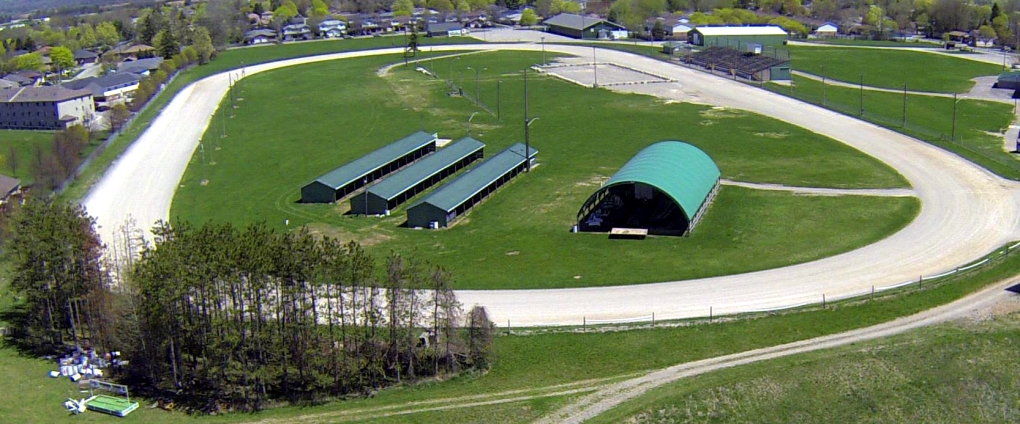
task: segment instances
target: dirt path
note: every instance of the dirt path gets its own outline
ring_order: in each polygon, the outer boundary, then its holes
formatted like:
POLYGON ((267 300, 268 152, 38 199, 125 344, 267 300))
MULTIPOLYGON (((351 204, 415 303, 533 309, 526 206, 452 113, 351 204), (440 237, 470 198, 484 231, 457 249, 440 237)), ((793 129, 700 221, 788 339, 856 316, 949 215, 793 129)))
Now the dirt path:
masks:
POLYGON ((844 189, 830 188, 796 187, 776 184, 758 183, 751 183, 726 180, 724 179, 719 182, 723 185, 748 188, 758 190, 785 191, 802 195, 833 196, 853 195, 864 196, 895 197, 915 197, 916 193, 910 189, 844 189))
MULTIPOLYGON (((579 325, 584 320, 622 320, 654 314, 661 320, 707 316, 712 309, 717 315, 770 309, 862 294, 874 286, 887 286, 946 271, 980 256, 1020 236, 1020 185, 1004 180, 951 153, 875 125, 759 89, 645 57, 619 51, 599 49, 598 59, 669 78, 678 82, 613 87, 614 91, 650 94, 666 100, 694 102, 750 111, 779 119, 845 143, 894 167, 908 180, 923 206, 917 218, 901 231, 874 244, 836 256, 804 264, 745 274, 676 282, 611 287, 543 290, 457 291, 458 299, 466 306, 485 305, 496 323, 510 322, 515 327, 544 324, 579 325)), ((131 216, 145 229, 159 219, 168 219, 171 199, 213 113, 226 93, 228 78, 226 73, 203 79, 183 89, 136 142, 123 154, 87 196, 84 203, 89 213, 97 218, 103 240, 111 240, 115 229, 131 216)), ((306 63, 383 54, 399 54, 401 49, 383 49, 294 59, 245 67, 245 75, 306 63)), ((434 51, 495 50, 542 51, 542 44, 483 44, 436 46, 434 51)), ((591 55, 591 47, 546 44, 546 51, 579 56, 591 55)))
POLYGON ((998 310, 1015 310, 1020 304, 1020 297, 1004 290, 1015 282, 1015 277, 998 283, 979 292, 943 306, 881 324, 847 332, 791 343, 682 364, 649 373, 639 377, 609 385, 537 421, 541 424, 581 423, 627 401, 636 398, 650 390, 678 380, 736 366, 818 350, 831 348, 891 336, 919 328, 953 320, 980 317, 993 313, 998 310))

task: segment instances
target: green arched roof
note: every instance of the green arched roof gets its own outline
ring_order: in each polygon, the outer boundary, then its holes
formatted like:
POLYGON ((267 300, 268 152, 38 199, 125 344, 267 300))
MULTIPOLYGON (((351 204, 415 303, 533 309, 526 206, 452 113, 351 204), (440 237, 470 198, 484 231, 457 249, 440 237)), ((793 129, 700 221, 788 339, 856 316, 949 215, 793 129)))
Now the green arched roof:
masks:
POLYGON ((699 148, 687 143, 676 141, 664 141, 650 145, 639 152, 618 171, 600 190, 605 190, 615 185, 631 183, 643 183, 654 187, 672 198, 681 208, 689 220, 698 212, 720 178, 720 170, 711 158, 699 148))

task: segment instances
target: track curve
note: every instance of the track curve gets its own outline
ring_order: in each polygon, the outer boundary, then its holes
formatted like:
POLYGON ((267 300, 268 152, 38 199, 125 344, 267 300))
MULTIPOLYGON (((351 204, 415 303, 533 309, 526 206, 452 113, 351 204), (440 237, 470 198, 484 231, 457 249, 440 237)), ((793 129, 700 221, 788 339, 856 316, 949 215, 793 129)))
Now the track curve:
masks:
MULTIPOLYGON (((840 141, 878 159, 898 170, 910 183, 923 205, 917 218, 904 229, 877 243, 846 253, 809 263, 744 274, 667 283, 592 288, 532 290, 457 291, 460 300, 466 305, 484 305, 497 323, 509 322, 514 326, 543 325, 578 325, 585 319, 621 319, 654 314, 658 320, 707 316, 711 307, 715 314, 747 312, 787 306, 861 294, 876 286, 889 285, 944 271, 978 257, 1020 236, 1020 184, 1001 178, 953 154, 895 132, 783 96, 649 58, 618 51, 598 49, 598 61, 616 63, 680 81, 655 94, 672 99, 742 109, 779 119, 840 141)), ((168 219, 173 194, 214 112, 227 92, 228 72, 198 80, 181 91, 134 144, 112 166, 83 201, 88 212, 97 219, 103 240, 111 240, 115 229, 131 217, 146 228, 159 219, 168 219)), ((334 54, 287 60, 245 67, 245 75, 306 63, 402 52, 399 48, 334 54)), ((481 44, 432 47, 435 51, 468 50, 541 50, 537 44, 481 44)), ((545 44, 546 51, 583 56, 591 54, 591 47, 545 44)), ((647 90, 648 86, 622 87, 636 92, 647 90)))

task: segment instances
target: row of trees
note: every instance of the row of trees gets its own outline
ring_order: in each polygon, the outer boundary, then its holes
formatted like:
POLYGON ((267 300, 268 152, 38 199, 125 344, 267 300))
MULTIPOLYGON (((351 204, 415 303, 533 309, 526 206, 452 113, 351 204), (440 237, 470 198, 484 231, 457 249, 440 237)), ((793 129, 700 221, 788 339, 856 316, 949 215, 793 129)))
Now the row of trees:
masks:
MULTIPOLYGON (((153 96, 159 92, 161 86, 169 80, 175 73, 184 68, 196 64, 205 64, 210 60, 215 51, 212 46, 207 34, 202 37, 204 41, 192 46, 188 46, 162 62, 158 70, 154 71, 140 81, 138 89, 134 93, 128 109, 137 113, 153 96)), ((110 120, 115 129, 119 128, 118 123, 110 120)), ((203 33, 204 29, 197 29, 196 32, 203 33)))
POLYGON ((154 244, 150 246, 132 226, 121 228, 108 263, 93 221, 80 206, 29 200, 14 216, 6 249, 12 261, 13 289, 22 297, 16 338, 24 347, 39 352, 62 352, 69 346, 90 344, 101 350, 119 350, 131 362, 121 377, 138 390, 202 411, 257 410, 274 400, 303 401, 345 397, 367 393, 390 384, 488 367, 493 325, 482 308, 476 306, 465 317, 453 293, 450 273, 413 258, 394 254, 380 262, 367 254, 356 244, 314 236, 305 230, 281 234, 258 224, 241 229, 228 225, 157 224, 154 244))

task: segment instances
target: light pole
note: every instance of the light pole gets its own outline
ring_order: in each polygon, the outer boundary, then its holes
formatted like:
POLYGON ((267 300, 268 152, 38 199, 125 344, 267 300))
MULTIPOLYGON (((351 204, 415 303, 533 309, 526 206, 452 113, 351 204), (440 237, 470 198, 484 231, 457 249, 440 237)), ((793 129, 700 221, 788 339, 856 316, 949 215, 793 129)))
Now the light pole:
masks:
POLYGON ((544 42, 545 38, 544 36, 542 37, 541 38, 542 52, 543 56, 543 61, 542 63, 544 67, 547 63, 546 60, 544 42))
POLYGON ((481 70, 476 69, 469 66, 466 68, 472 70, 475 72, 475 89, 476 87, 475 94, 476 94, 475 99, 476 102, 481 103, 480 101, 479 92, 479 72, 482 71, 487 70, 487 68, 484 68, 481 70))
POLYGON ((530 153, 530 125, 539 117, 531 118, 529 120, 528 103, 528 89, 527 78, 528 68, 524 68, 524 119, 525 141, 525 154, 526 172, 530 172, 531 168, 530 153))
POLYGON ((822 106, 825 107, 826 99, 825 84, 826 80, 825 71, 825 64, 821 65, 822 73, 822 106))
POLYGON ((863 79, 863 73, 859 74, 860 80, 860 115, 863 116, 864 112, 864 100, 863 79))
POLYGON ((907 85, 905 82, 903 85, 903 103, 902 120, 902 124, 901 126, 905 128, 906 124, 907 110, 907 85))
POLYGON ((473 118, 479 112, 473 112, 469 117, 467 121, 467 136, 470 137, 471 135, 471 122, 473 118))
POLYGON ((597 65, 596 50, 597 50, 595 46, 592 46, 593 50, 593 61, 594 81, 593 88, 597 88, 598 86, 597 75, 597 65))
POLYGON ((502 81, 498 79, 497 84, 497 88, 496 92, 497 102, 496 109, 497 107, 497 120, 501 120, 501 96, 500 94, 501 90, 501 85, 502 81))
POLYGON ((957 112, 957 102, 958 102, 956 93, 954 93, 953 115, 952 116, 952 131, 951 135, 952 141, 956 142, 955 141, 956 116, 957 112))

